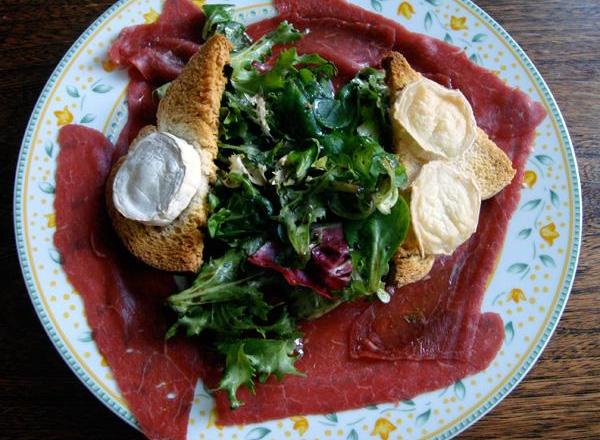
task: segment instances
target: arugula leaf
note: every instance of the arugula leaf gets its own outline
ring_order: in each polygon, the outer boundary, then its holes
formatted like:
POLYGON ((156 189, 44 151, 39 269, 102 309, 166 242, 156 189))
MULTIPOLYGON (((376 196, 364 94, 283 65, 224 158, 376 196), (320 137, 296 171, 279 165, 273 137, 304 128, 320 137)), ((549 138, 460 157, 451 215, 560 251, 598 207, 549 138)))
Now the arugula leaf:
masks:
POLYGON ((285 374, 302 375, 294 366, 294 361, 298 358, 294 353, 296 346, 294 340, 248 339, 244 339, 234 342, 222 342, 217 345, 219 351, 225 354, 226 362, 225 370, 218 389, 227 390, 232 410, 244 404, 236 396, 237 389, 243 385, 253 392, 254 388, 254 377, 258 376, 261 383, 265 381, 269 375, 273 374, 280 380, 285 374))
POLYGON ((365 221, 350 222, 345 224, 345 237, 352 248, 353 278, 350 288, 353 294, 366 295, 377 294, 382 300, 390 297, 384 289, 385 285, 381 278, 389 272, 389 262, 407 234, 410 221, 410 212, 407 204, 404 199, 400 196, 396 204, 387 215, 377 211, 365 221))
POLYGON ((206 40, 216 33, 223 34, 232 43, 234 50, 238 50, 249 45, 251 41, 250 37, 246 34, 244 25, 239 22, 233 20, 234 5, 220 4, 208 5, 203 5, 202 9, 205 15, 206 19, 202 32, 203 39, 206 40))

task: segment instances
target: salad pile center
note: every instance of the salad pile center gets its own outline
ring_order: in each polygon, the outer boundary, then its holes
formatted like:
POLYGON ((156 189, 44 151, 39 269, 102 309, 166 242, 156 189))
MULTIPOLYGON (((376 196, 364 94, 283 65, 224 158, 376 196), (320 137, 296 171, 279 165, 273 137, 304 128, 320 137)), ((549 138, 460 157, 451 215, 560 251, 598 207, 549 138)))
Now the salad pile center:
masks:
MULTIPOLYGON (((392 131, 388 116, 389 93, 383 71, 367 68, 338 90, 334 87, 335 65, 317 54, 300 54, 284 45, 302 38, 302 33, 286 22, 253 43, 246 34, 244 26, 232 19, 232 7, 221 5, 205 5, 204 39, 216 33, 224 34, 235 47, 227 74, 228 82, 221 105, 217 180, 208 197, 210 209, 202 268, 185 289, 167 298, 178 318, 167 334, 168 338, 179 332, 199 337, 225 359, 225 370, 219 386, 228 393, 232 408, 242 405, 235 395, 241 385, 253 390, 256 379, 263 383, 270 375, 302 374, 293 365, 303 352, 298 321, 317 318, 344 302, 367 296, 386 302, 391 298, 385 288, 391 259, 405 238, 410 224, 409 208, 403 194, 407 187, 406 171, 391 150, 392 131)), ((168 84, 156 90, 160 98, 168 84)))

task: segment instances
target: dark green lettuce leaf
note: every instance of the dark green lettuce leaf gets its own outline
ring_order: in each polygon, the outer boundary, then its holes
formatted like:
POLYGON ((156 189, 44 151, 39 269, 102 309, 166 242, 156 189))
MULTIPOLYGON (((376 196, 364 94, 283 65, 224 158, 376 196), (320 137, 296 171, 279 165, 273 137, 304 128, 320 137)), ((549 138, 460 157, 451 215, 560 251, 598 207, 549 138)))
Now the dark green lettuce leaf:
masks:
POLYGON ((390 298, 385 291, 385 283, 381 280, 389 272, 389 262, 406 236, 410 221, 410 210, 404 199, 400 196, 396 204, 387 215, 377 211, 365 221, 348 222, 344 225, 346 238, 351 248, 353 267, 352 282, 350 288, 351 296, 369 295, 376 294, 383 300, 390 298))

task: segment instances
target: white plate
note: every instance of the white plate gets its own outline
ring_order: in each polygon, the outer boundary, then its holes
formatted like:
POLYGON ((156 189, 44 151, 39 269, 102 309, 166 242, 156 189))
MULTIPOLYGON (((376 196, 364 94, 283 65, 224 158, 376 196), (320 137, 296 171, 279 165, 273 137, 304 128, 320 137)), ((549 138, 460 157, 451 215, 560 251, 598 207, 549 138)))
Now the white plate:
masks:
MULTIPOLYGON (((290 418, 253 425, 220 429, 213 424, 212 399, 198 387, 190 417, 188 439, 237 438, 243 439, 280 438, 342 438, 352 440, 360 438, 448 438, 467 428, 491 409, 514 388, 535 362, 556 326, 567 299, 575 272, 580 242, 581 220, 580 186, 573 149, 563 119, 547 86, 529 59, 509 35, 483 11, 468 0, 413 0, 404 2, 385 0, 355 0, 357 4, 396 20, 408 28, 459 45, 472 60, 493 71, 512 86, 518 87, 543 104, 548 115, 538 128, 534 152, 527 163, 526 184, 519 207, 511 220, 503 253, 483 301, 483 310, 498 312, 505 322, 506 342, 488 369, 459 381, 446 389, 423 394, 409 401, 379 405, 335 414, 290 418)), ((54 229, 53 197, 58 128, 66 123, 76 122, 101 130, 114 141, 126 117, 124 98, 128 78, 124 71, 112 71, 105 62, 107 47, 123 27, 155 19, 162 5, 159 0, 121 0, 109 9, 87 29, 69 50, 49 79, 33 111, 20 151, 14 197, 14 218, 18 252, 25 281, 35 309, 52 342, 73 371, 100 400, 130 424, 135 422, 93 340, 85 318, 81 299, 67 281, 60 265, 60 254, 51 246, 54 229)), ((270 3, 241 0, 236 2, 238 19, 248 23, 272 16, 275 12, 270 3)))

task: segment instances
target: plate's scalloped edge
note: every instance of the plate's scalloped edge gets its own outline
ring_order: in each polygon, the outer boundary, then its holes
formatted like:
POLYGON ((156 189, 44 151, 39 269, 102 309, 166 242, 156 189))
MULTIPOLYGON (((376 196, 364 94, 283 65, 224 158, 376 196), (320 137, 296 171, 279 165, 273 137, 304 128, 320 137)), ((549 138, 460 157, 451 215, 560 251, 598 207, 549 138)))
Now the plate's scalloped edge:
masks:
POLYGON ((562 140, 566 148, 566 155, 573 185, 574 205, 573 242, 568 263, 569 267, 554 311, 539 341, 531 353, 517 372, 503 387, 484 404, 475 410, 471 414, 449 429, 433 438, 438 439, 448 439, 464 431, 488 413, 497 405, 522 381, 538 359, 555 331, 570 294, 577 268, 581 244, 582 204, 580 185, 580 180, 574 148, 563 117, 553 96, 547 84, 531 60, 520 46, 497 21, 481 8, 470 0, 460 0, 493 28, 512 48, 530 72, 542 92, 552 114, 550 117, 556 120, 562 140))
MULTIPOLYGON (((551 92, 535 66, 523 50, 515 41, 491 16, 470 0, 460 0, 470 9, 490 25, 511 47, 530 72, 542 92, 551 112, 550 117, 556 120, 562 140, 566 148, 566 156, 568 161, 574 199, 573 239, 567 273, 554 311, 538 343, 514 376, 494 395, 484 404, 450 428, 434 437, 438 439, 446 439, 456 435, 465 430, 490 411, 518 385, 538 359, 556 328, 564 309, 573 283, 578 261, 581 243, 581 231, 582 219, 580 181, 574 149, 563 117, 551 92)), ((51 91, 57 78, 76 51, 99 25, 130 0, 119 0, 104 12, 87 28, 70 48, 57 65, 43 89, 36 103, 25 132, 17 162, 13 200, 13 215, 16 244, 18 256, 26 286, 34 308, 46 333, 65 362, 89 390, 116 414, 133 427, 140 429, 130 411, 115 401, 103 391, 75 361, 54 329, 40 301, 39 295, 33 282, 27 257, 22 228, 22 207, 23 175, 34 129, 39 117, 41 106, 51 91)))
POLYGON ((13 199, 13 212, 15 239, 18 256, 26 287, 37 315, 44 329, 55 348, 68 366, 80 380, 104 405, 134 428, 139 429, 137 422, 129 410, 125 408, 105 393, 76 362, 50 322, 41 302, 32 278, 22 231, 22 207, 23 175, 34 129, 38 121, 42 104, 44 103, 52 89, 56 80, 74 54, 93 32, 109 17, 130 0, 119 0, 105 11, 83 32, 58 63, 42 90, 27 125, 25 133, 20 148, 15 175, 15 179, 13 199))

